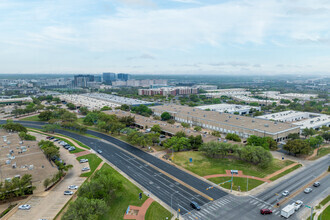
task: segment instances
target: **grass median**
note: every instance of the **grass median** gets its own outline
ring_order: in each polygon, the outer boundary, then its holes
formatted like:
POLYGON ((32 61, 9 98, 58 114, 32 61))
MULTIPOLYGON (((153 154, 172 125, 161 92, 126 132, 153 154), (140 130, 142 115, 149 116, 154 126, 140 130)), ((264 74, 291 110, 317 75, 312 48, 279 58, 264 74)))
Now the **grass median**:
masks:
POLYGON ((272 163, 266 168, 263 168, 241 160, 225 158, 221 159, 207 157, 204 153, 196 151, 189 151, 187 152, 177 152, 175 153, 173 162, 178 165, 200 176, 204 176, 214 174, 226 174, 225 170, 239 170, 243 171, 243 174, 262 178, 283 168, 295 162, 288 160, 283 160, 273 159, 272 163), (192 162, 189 162, 189 158, 192 158, 192 162))
POLYGON ((39 115, 33 115, 35 116, 33 116, 26 117, 18 120, 22 121, 40 121, 40 120, 38 116, 39 115))
POLYGON ((282 177, 295 170, 301 167, 302 165, 300 164, 298 164, 294 166, 293 167, 288 169, 281 173, 269 179, 272 181, 274 181, 282 177))
POLYGON ((96 155, 94 154, 88 154, 86 155, 75 158, 79 161, 81 160, 79 159, 88 159, 88 162, 90 167, 90 171, 85 173, 83 173, 79 176, 84 177, 90 177, 92 174, 102 161, 103 160, 96 155))
MULTIPOLYGON (((233 177, 233 190, 238 191, 246 192, 248 186, 248 190, 251 190, 260 185, 264 183, 263 181, 253 179, 249 179, 240 177, 233 177)), ((232 179, 230 178, 232 177, 217 177, 213 178, 209 178, 208 180, 216 184, 219 184, 232 179)), ((226 182, 226 183, 219 185, 224 188, 229 189, 231 188, 231 182, 226 182)))

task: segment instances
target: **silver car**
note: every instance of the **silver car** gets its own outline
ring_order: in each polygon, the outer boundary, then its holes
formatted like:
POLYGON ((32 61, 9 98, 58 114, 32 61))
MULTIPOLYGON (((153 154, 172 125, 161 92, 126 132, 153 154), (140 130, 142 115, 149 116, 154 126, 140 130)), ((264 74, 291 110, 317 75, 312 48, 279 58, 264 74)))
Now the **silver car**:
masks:
POLYGON ((83 170, 81 171, 87 171, 91 169, 89 167, 85 167, 81 169, 83 170))
POLYGON ((78 186, 76 185, 72 185, 68 186, 68 189, 71 190, 77 190, 78 188, 78 186))
POLYGON ((281 194, 286 197, 287 196, 289 195, 289 191, 285 190, 287 191, 285 191, 281 194))
POLYGON ((73 195, 73 191, 64 191, 64 195, 73 195))
POLYGON ((21 210, 28 210, 32 207, 30 205, 26 204, 22 205, 21 204, 18 208, 21 210))
POLYGON ((312 188, 306 188, 304 191, 304 193, 308 194, 308 193, 312 192, 312 188))

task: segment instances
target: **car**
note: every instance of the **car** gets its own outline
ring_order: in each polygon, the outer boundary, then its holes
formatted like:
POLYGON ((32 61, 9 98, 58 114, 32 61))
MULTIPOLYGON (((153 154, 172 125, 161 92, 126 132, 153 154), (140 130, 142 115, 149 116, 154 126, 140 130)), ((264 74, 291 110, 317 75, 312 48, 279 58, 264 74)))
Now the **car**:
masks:
POLYGON ((75 147, 71 147, 67 150, 72 151, 76 150, 76 148, 75 147))
POLYGON ((289 191, 285 190, 287 191, 285 191, 281 194, 286 197, 287 196, 289 195, 289 191))
POLYGON ((54 142, 60 141, 59 140, 59 139, 55 139, 54 142))
POLYGON ((264 215, 267 214, 272 214, 272 210, 268 209, 262 209, 261 208, 260 213, 264 215))
POLYGON ((312 192, 312 188, 306 188, 304 191, 304 193, 308 194, 308 193, 312 192))
POLYGON ((91 169, 89 167, 85 167, 81 169, 83 170, 81 171, 87 171, 91 169))
POLYGON ((102 150, 101 151, 100 149, 96 151, 100 154, 102 154, 102 150))
POLYGON ((73 190, 77 190, 78 188, 78 186, 76 185, 72 185, 68 186, 68 189, 73 190))
POLYGON ((18 208, 21 210, 28 210, 32 207, 30 205, 26 204, 22 205, 21 204, 18 208))
POLYGON ((85 158, 81 159, 80 158, 80 163, 83 163, 88 162, 88 159, 83 159, 85 158))
POLYGON ((52 136, 47 136, 46 139, 50 139, 51 137, 52 136))
POLYGON ((72 191, 66 190, 68 191, 64 191, 64 195, 73 195, 73 191, 72 191))
POLYGON ((65 145, 64 148, 67 149, 71 148, 71 145, 65 145))
POLYGON ((56 139, 54 137, 50 137, 49 140, 56 139))
POLYGON ((303 205, 303 202, 300 200, 297 200, 296 202, 291 205, 294 205, 296 211, 297 210, 303 205))
POLYGON ((198 210, 199 211, 201 209, 198 203, 194 201, 191 201, 190 206, 194 209, 198 210))
POLYGON ((316 182, 312 185, 315 187, 316 187, 320 186, 320 182, 316 182))

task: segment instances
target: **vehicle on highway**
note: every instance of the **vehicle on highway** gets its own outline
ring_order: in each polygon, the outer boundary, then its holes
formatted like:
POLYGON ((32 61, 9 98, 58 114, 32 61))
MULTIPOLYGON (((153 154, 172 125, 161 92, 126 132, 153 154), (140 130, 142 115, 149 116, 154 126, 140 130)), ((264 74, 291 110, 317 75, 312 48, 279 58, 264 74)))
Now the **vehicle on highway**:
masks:
POLYGON ((291 204, 292 205, 288 205, 281 210, 281 216, 287 218, 289 218, 293 213, 294 215, 295 210, 295 206, 291 204))
POLYGON ((289 195, 289 191, 285 190, 287 191, 285 191, 281 194, 286 197, 287 196, 289 195))
POLYGON ((101 151, 100 149, 96 151, 100 154, 102 154, 102 150, 101 151))
POLYGON ((191 201, 190 206, 195 209, 199 211, 200 209, 201 211, 201 209, 198 203, 194 201, 191 201))
POLYGON ((89 167, 85 167, 81 169, 83 170, 81 171, 87 171, 91 169, 89 167))
POLYGON ((316 187, 320 186, 320 182, 316 182, 312 185, 315 187, 316 187))
POLYGON ((78 186, 76 185, 72 185, 68 186, 68 189, 71 190, 77 190, 78 188, 78 186))
POLYGON ((18 208, 21 210, 28 210, 32 207, 30 205, 26 204, 22 205, 21 204, 18 208))
POLYGON ((88 159, 82 158, 84 159, 80 159, 80 163, 83 163, 88 162, 88 159))
POLYGON ((68 191, 64 191, 64 195, 73 195, 73 191, 72 191, 66 190, 68 191))
POLYGON ((296 202, 291 205, 294 205, 296 211, 297 210, 300 208, 302 208, 300 207, 304 204, 303 203, 301 200, 297 200, 296 202))
POLYGON ((312 192, 312 188, 306 188, 304 191, 304 193, 308 194, 308 193, 312 192))
POLYGON ((264 215, 267 214, 272 214, 272 210, 268 209, 262 209, 261 208, 260 213, 264 215))

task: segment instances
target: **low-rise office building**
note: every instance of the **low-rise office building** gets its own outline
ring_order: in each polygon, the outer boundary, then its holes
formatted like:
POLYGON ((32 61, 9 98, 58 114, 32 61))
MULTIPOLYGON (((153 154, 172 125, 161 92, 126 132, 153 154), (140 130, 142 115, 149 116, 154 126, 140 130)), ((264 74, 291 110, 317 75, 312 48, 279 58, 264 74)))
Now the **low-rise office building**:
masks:
POLYGON ((164 112, 169 112, 176 121, 188 123, 192 126, 199 126, 224 133, 234 133, 240 136, 240 137, 247 138, 252 135, 270 137, 277 141, 287 140, 289 133, 299 133, 300 129, 298 126, 286 123, 269 121, 261 119, 242 116, 234 115, 226 113, 211 111, 205 111, 195 108, 183 106, 175 105, 163 105, 161 106, 156 106, 152 107, 155 115, 160 115, 164 112))
POLYGON ((246 104, 257 103, 258 103, 258 105, 262 106, 271 105, 275 102, 277 105, 279 102, 279 100, 269 100, 259 99, 255 98, 242 95, 234 95, 236 96, 232 96, 232 98, 238 101, 243 102, 246 104))
POLYGON ((83 96, 99 100, 110 102, 116 104, 121 105, 125 104, 131 106, 148 105, 157 104, 153 102, 151 102, 135 99, 129 98, 113 95, 102 93, 87 93, 81 95, 83 96))
POLYGON ((165 87, 161 88, 145 89, 139 89, 138 92, 139 95, 145 95, 149 96, 158 95, 164 96, 171 95, 175 96, 178 95, 185 95, 196 94, 198 93, 198 89, 197 88, 185 87, 165 87))
POLYGON ((261 107, 257 106, 240 105, 232 104, 216 104, 212 105, 208 105, 195 107, 202 110, 205 110, 214 111, 228 113, 233 114, 237 114, 242 115, 249 114, 252 109, 254 109, 257 111, 261 111, 261 107))
POLYGON ((323 126, 329 127, 330 125, 330 116, 323 114, 308 112, 293 111, 289 110, 291 111, 286 111, 275 113, 265 115, 256 117, 256 118, 270 120, 274 121, 291 123, 301 128, 301 130, 308 128, 318 129, 322 127, 323 126))

